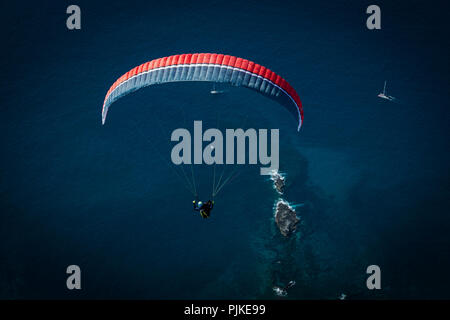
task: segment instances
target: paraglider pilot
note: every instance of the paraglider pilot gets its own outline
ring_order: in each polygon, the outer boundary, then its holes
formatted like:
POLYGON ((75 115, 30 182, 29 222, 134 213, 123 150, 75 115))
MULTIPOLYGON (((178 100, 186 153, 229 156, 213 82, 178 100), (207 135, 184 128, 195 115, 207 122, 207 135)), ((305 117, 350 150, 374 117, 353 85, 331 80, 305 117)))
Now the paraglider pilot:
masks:
POLYGON ((205 203, 201 201, 194 200, 193 203, 193 207, 195 211, 199 211, 202 218, 208 218, 210 215, 211 210, 212 210, 214 205, 214 201, 209 200, 205 203))

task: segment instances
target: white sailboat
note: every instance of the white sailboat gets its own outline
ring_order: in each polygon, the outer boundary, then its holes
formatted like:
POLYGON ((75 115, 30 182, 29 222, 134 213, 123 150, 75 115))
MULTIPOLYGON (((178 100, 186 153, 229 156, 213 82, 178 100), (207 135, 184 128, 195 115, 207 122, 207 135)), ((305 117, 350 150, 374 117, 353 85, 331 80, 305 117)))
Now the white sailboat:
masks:
POLYGON ((216 90, 215 83, 213 85, 213 89, 209 92, 212 94, 220 94, 224 92, 220 90, 216 90))
POLYGON ((395 98, 386 94, 386 86, 387 82, 385 80, 384 85, 383 92, 378 94, 378 97, 385 99, 389 101, 391 101, 395 100, 395 98))

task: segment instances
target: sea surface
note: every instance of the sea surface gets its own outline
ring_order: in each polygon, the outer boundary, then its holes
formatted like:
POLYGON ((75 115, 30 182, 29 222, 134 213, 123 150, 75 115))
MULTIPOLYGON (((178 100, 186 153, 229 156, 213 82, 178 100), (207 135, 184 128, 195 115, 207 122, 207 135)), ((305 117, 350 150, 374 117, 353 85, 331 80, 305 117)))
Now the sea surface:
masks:
MULTIPOLYGON (((343 292, 350 299, 450 298, 450 237, 450 143, 448 5, 418 1, 377 1, 382 11, 382 30, 369 31, 365 26, 367 1, 207 1, 76 1, 82 13, 82 30, 69 31, 66 27, 66 9, 73 1, 7 2, 0 4, 2 44, 0 70, 0 299, 40 298, 87 299, 279 299, 271 288, 296 281, 284 299, 337 299, 343 292), (192 129, 194 120, 202 120, 204 128, 258 128, 280 129, 280 170, 285 174, 287 185, 283 199, 295 206, 301 222, 296 233, 288 239, 280 235, 274 221, 273 206, 280 197, 268 177, 259 175, 259 166, 227 167, 224 176, 240 173, 216 195, 212 218, 204 221, 192 208, 193 196, 170 163, 170 133, 177 128, 192 129), (106 91, 119 76, 141 63, 167 55, 198 52, 224 53, 246 58, 268 67, 288 80, 301 96, 306 117, 301 132, 296 132, 296 121, 282 106, 248 89, 219 86, 224 94, 210 95, 210 83, 177 83, 146 88, 122 98, 111 106, 106 125, 101 126, 101 108, 106 91), (74 263, 82 269, 82 290, 66 290, 66 268, 74 263), (381 268, 381 290, 368 291, 366 268, 375 264, 381 268), (398 98, 394 103, 377 98, 386 79, 388 94, 398 98)), ((201 200, 211 198, 214 167, 200 164, 194 167, 195 186, 201 200)), ((192 181, 191 167, 185 165, 184 171, 192 181)), ((217 166, 217 176, 224 167, 217 166)))

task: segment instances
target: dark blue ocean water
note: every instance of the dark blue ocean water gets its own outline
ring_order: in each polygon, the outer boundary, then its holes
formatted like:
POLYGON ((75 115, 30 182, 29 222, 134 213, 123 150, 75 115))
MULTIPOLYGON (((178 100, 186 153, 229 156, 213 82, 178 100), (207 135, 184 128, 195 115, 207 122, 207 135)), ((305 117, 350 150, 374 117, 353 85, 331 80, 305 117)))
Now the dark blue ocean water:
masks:
MULTIPOLYGON (((433 5, 419 1, 378 2, 382 10, 382 31, 368 31, 365 26, 367 1, 244 1, 166 2, 138 1, 76 1, 82 11, 82 30, 69 32, 65 26, 67 1, 49 2, 1 3, 2 16, 0 157, 0 298, 235 298, 274 298, 272 287, 294 280, 298 283, 289 293, 289 299, 334 298, 345 292, 350 298, 450 298, 449 211, 449 48, 445 6, 437 2, 433 5), (203 120, 205 127, 216 127, 218 115, 220 128, 280 128, 280 169, 288 175, 285 199, 297 207, 302 223, 296 235, 288 240, 279 235, 273 220, 273 206, 278 197, 267 178, 259 175, 258 168, 246 166, 239 177, 220 192, 211 218, 205 221, 191 210, 191 196, 162 159, 169 157, 168 133, 179 127, 191 128, 194 120, 203 120), (117 77, 137 65, 155 58, 187 52, 218 52, 244 57, 261 64, 284 76, 297 90, 304 104, 305 120, 300 134, 290 114, 273 102, 247 89, 227 88, 222 96, 209 96, 209 84, 176 84, 147 88, 121 99, 111 107, 107 124, 101 127, 101 107, 105 93, 117 77), (75 292, 65 289, 66 266, 77 263, 82 269, 82 291, 75 292), (382 291, 373 292, 366 289, 366 268, 373 263, 382 269, 382 291), (389 93, 399 99, 391 104, 376 97, 387 79, 389 93)), ((211 167, 195 167, 200 195, 207 198, 211 188, 211 167)))

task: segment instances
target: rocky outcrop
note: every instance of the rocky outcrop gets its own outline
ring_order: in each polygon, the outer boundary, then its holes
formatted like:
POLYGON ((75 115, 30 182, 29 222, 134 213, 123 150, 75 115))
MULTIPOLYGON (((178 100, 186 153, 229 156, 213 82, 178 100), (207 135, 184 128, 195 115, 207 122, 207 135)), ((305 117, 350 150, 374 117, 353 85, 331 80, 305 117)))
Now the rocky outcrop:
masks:
POLYGON ((295 210, 286 202, 281 200, 276 204, 275 215, 275 221, 280 231, 283 236, 287 237, 295 231, 298 224, 300 220, 297 216, 295 210))
POLYGON ((285 178, 277 171, 273 171, 271 174, 271 179, 273 182, 274 187, 280 195, 284 193, 285 183, 285 178))

